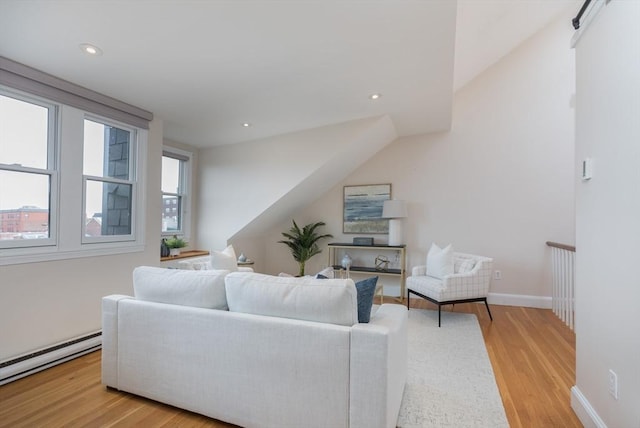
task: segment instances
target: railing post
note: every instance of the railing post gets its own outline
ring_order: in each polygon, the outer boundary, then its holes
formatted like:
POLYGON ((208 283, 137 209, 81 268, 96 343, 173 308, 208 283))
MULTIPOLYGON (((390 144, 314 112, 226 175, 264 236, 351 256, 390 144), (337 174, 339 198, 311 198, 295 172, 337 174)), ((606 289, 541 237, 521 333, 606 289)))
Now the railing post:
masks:
POLYGON ((546 242, 547 246, 551 247, 552 267, 552 310, 569 328, 574 329, 574 313, 575 291, 575 247, 569 245, 552 242, 546 242))

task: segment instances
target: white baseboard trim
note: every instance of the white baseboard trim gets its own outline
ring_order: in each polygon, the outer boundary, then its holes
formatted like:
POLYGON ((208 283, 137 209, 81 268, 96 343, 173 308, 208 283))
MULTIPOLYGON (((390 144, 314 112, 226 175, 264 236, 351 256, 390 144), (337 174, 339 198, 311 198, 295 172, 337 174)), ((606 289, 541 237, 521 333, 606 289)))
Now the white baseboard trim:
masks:
POLYGON ((515 306, 548 309, 552 309, 552 298, 549 296, 537 296, 513 294, 495 293, 489 293, 488 298, 488 304, 498 305, 515 306))
POLYGON ((607 428, 606 424, 602 420, 586 398, 581 392, 577 386, 573 386, 571 389, 571 406, 574 411, 585 428, 607 428))
POLYGON ((100 349, 102 344, 102 338, 99 331, 91 334, 38 351, 15 358, 8 361, 0 362, 0 386, 54 366, 94 351, 100 349))

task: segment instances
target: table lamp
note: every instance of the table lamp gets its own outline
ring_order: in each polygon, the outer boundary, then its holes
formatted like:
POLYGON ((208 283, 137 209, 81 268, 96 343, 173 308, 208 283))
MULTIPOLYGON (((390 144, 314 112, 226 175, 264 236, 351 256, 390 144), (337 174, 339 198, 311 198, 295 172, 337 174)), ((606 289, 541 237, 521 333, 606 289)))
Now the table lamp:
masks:
POLYGON ((402 219, 407 217, 407 213, 405 201, 399 200, 386 200, 383 204, 382 218, 386 218, 389 219, 389 237, 388 244, 394 246, 403 245, 403 230, 402 219))

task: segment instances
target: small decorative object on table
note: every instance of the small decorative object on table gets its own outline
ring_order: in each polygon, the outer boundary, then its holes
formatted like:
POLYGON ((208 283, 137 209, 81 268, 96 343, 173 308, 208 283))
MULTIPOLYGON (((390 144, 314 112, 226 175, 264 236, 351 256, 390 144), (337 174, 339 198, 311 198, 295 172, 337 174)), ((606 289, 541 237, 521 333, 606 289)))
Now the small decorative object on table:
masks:
POLYGON ((345 253, 345 254, 342 259, 341 264, 341 265, 344 269, 349 270, 352 264, 352 260, 348 253, 345 253))
POLYGON ((243 254, 245 253, 241 253, 240 256, 239 256, 237 261, 241 263, 243 263, 247 262, 247 257, 243 254))
POLYGON ((168 257, 170 254, 170 250, 166 243, 166 239, 163 238, 161 241, 161 257, 168 257))
POLYGON ((373 246, 374 242, 373 238, 371 237, 354 237, 353 239, 353 243, 354 245, 373 246))
POLYGON ((375 264, 376 270, 381 271, 387 271, 389 267, 389 261, 387 257, 383 255, 380 255, 375 258, 375 264))
POLYGON ((166 246, 170 249, 170 256, 175 257, 180 254, 180 249, 187 246, 187 244, 185 240, 176 236, 178 235, 174 235, 165 241, 166 246))

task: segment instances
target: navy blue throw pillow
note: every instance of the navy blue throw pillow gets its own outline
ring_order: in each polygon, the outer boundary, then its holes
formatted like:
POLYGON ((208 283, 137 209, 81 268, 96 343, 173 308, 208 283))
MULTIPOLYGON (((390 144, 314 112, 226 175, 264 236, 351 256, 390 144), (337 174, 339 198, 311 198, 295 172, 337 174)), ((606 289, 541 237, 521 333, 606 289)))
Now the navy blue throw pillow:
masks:
POLYGON ((317 274, 316 277, 316 279, 328 279, 328 277, 324 275, 320 274, 317 274))
POLYGON ((355 284, 357 292, 358 319, 359 323, 369 323, 371 312, 378 276, 374 276, 357 282, 355 284))

